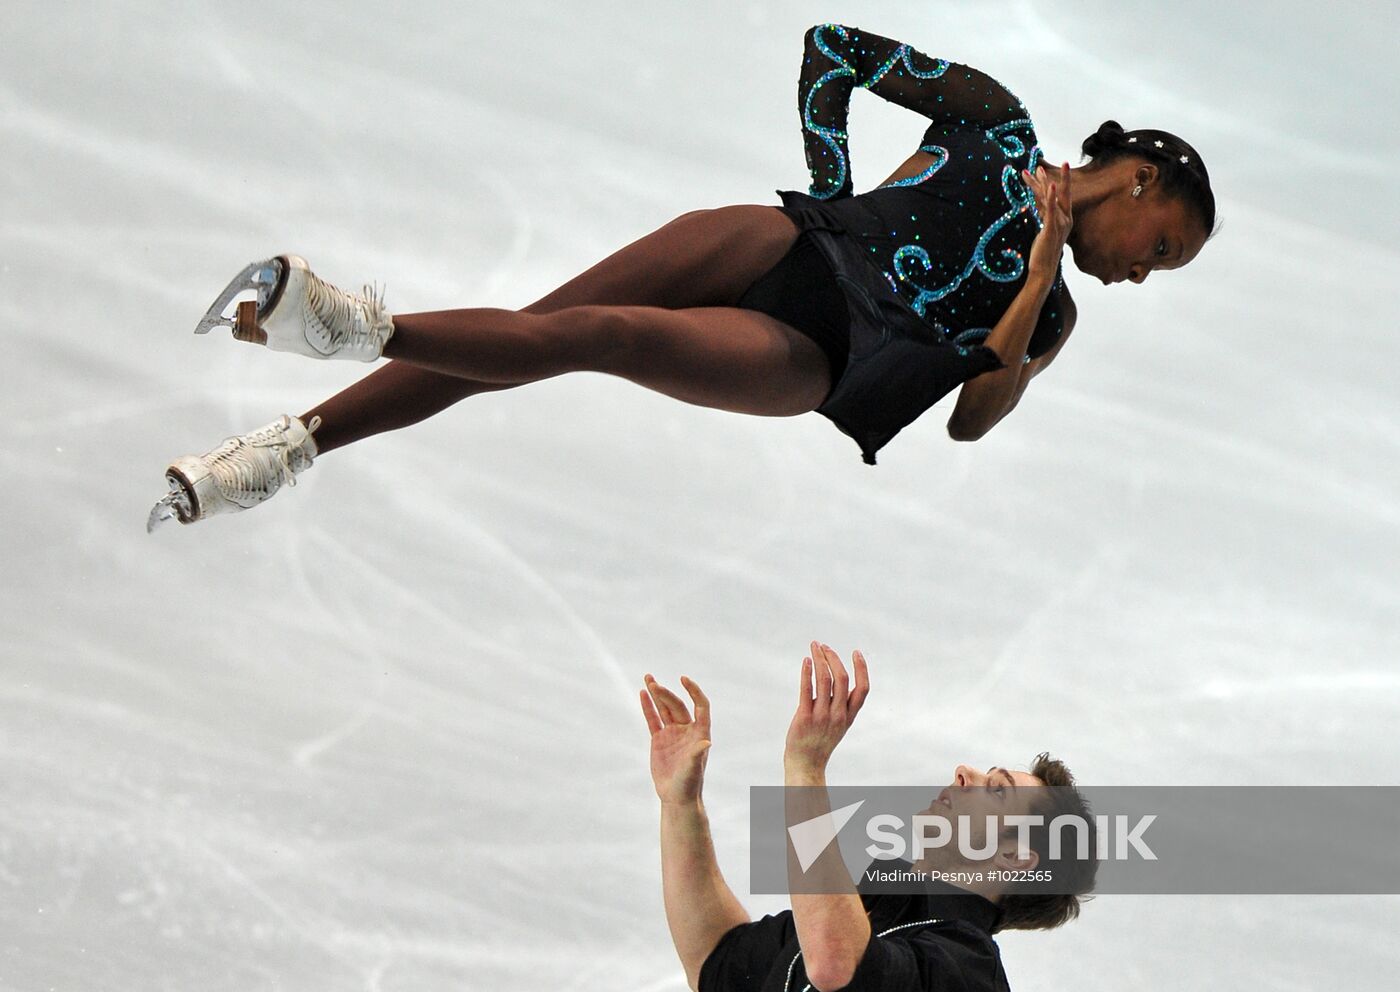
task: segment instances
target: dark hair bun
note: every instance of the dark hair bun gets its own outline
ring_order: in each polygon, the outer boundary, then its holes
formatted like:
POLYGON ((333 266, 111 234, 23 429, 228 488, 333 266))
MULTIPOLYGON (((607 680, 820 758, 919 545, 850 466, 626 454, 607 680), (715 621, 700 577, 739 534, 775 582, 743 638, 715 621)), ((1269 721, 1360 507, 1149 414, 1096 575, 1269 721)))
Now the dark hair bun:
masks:
POLYGON ((1082 153, 1089 158, 1096 158, 1106 150, 1121 147, 1125 142, 1125 131, 1116 121, 1108 120, 1103 122, 1095 133, 1084 140, 1082 147, 1082 153))

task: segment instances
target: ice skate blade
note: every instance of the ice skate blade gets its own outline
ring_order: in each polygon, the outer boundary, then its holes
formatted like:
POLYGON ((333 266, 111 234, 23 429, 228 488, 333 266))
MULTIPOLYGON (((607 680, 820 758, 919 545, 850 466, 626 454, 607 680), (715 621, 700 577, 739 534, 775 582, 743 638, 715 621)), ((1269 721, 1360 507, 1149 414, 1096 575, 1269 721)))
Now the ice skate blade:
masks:
POLYGON ((146 529, 148 534, 171 519, 178 519, 182 522, 189 522, 193 515, 193 510, 188 491, 174 478, 167 475, 167 481, 170 491, 155 504, 148 517, 146 529))
POLYGON ((177 512, 174 507, 175 494, 171 493, 160 499, 152 509, 148 517, 146 528, 148 534, 154 532, 156 528, 168 521, 177 517, 177 512))
MULTIPOLYGON (((236 337, 245 323, 232 314, 225 315, 225 311, 239 294, 250 291, 256 292, 256 314, 264 314, 274 305, 282 287, 286 266, 279 256, 262 261, 251 263, 229 283, 210 307, 195 329, 195 334, 203 334, 218 326, 225 326, 235 330, 236 337)), ((244 335, 243 340, 251 340, 244 335)))

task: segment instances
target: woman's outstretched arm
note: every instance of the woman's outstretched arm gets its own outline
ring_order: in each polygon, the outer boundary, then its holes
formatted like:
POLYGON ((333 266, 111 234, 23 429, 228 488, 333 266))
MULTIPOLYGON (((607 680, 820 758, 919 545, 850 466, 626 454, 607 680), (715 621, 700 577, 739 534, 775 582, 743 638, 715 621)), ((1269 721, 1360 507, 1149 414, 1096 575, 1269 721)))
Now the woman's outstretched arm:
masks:
POLYGON ((971 122, 990 127, 1025 117, 1026 112, 1018 99, 992 78, 971 67, 924 55, 905 44, 855 28, 833 24, 813 26, 806 34, 804 60, 798 95, 813 196, 824 200, 849 194, 853 189, 847 147, 847 110, 852 91, 857 85, 940 124, 971 122))

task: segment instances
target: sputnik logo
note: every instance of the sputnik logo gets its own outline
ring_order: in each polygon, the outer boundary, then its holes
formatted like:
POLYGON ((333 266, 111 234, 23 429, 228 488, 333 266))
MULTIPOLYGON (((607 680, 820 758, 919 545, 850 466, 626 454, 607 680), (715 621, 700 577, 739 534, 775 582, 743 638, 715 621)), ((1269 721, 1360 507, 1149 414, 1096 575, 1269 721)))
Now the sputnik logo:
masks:
POLYGON ((865 799, 788 827, 790 840, 802 871, 806 872, 863 805, 865 799))

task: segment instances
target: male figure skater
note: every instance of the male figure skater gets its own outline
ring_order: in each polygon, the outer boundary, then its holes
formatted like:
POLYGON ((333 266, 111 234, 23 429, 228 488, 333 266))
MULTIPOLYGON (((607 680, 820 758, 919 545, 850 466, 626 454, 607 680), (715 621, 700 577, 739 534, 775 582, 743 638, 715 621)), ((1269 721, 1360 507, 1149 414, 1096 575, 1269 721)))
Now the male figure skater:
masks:
MULTIPOLYGON (((701 992, 910 989, 1007 990, 1008 986, 992 934, 1002 929, 1049 929, 1078 916, 1079 897, 1093 888, 1096 862, 1063 857, 1050 864, 1046 828, 1031 828, 1028 845, 1020 844, 1017 830, 998 831, 993 857, 975 863, 965 859, 956 843, 933 849, 916 865, 883 861, 883 867, 948 871, 972 867, 984 879, 961 887, 931 881, 924 892, 860 896, 856 891, 792 895, 792 909, 752 923, 719 872, 701 794, 710 736, 710 703, 697 684, 684 676, 681 682, 694 704, 694 717, 681 699, 648 675, 640 699, 651 736, 651 772, 660 801, 663 893, 669 927, 691 989, 701 992), (989 880, 990 870, 1032 872, 1037 866, 1054 868, 1054 892, 1025 892, 1020 884, 989 880)), ((854 687, 838 654, 815 641, 803 662, 798 706, 787 734, 784 756, 785 785, 809 788, 798 795, 825 795, 827 761, 857 715, 869 691, 868 667, 860 652, 853 653, 854 687)), ((1028 772, 956 766, 953 783, 928 808, 954 822, 985 823, 984 816, 1043 815, 1046 823, 1064 812, 1091 819, 1065 765, 1041 754, 1028 772)), ((834 844, 822 855, 844 871, 834 844)), ((970 849, 983 850, 984 835, 970 849)))

